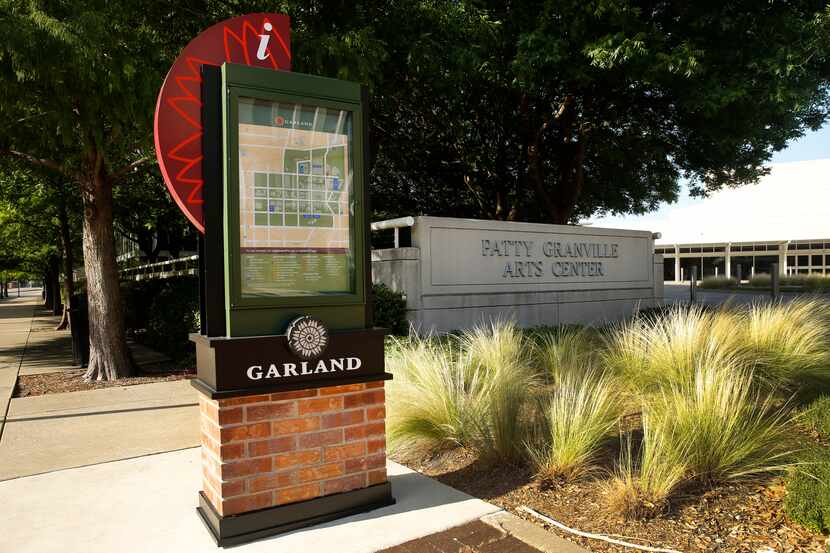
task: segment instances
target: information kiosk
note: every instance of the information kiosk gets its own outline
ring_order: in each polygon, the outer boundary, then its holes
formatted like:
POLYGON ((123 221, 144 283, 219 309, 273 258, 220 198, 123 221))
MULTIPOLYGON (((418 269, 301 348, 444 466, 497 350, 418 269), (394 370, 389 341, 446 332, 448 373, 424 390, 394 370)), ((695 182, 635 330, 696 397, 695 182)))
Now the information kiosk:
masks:
MULTIPOLYGON (((395 503, 385 471, 385 414, 383 329, 372 328, 366 173, 367 92, 355 83, 224 61, 220 64, 200 63, 201 127, 201 211, 204 235, 200 248, 201 333, 191 336, 197 351, 197 378, 192 381, 199 391, 203 486, 197 511, 219 545, 232 545, 395 503)), ((254 14, 253 24, 265 29, 279 16, 254 14)))

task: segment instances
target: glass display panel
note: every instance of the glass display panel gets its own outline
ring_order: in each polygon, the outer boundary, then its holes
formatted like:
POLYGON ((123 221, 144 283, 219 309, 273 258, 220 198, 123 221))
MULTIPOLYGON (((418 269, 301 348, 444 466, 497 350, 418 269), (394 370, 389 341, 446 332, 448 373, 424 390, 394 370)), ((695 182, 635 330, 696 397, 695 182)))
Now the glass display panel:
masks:
POLYGON ((239 218, 242 297, 306 296, 311 295, 353 293, 355 289, 353 190, 353 145, 352 112, 311 105, 240 97, 238 102, 239 174, 239 218))

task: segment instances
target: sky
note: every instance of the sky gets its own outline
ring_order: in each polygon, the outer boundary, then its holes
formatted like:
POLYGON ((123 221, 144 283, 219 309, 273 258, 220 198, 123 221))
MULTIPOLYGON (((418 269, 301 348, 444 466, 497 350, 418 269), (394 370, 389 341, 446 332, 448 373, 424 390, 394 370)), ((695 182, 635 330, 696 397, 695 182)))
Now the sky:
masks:
POLYGON ((629 215, 593 218, 583 223, 598 227, 645 230, 662 233, 657 244, 671 244, 675 243, 830 238, 830 124, 817 131, 811 132, 774 155, 771 161, 772 172, 755 184, 717 192, 706 198, 691 198, 684 185, 678 203, 664 204, 656 211, 641 216, 629 215))

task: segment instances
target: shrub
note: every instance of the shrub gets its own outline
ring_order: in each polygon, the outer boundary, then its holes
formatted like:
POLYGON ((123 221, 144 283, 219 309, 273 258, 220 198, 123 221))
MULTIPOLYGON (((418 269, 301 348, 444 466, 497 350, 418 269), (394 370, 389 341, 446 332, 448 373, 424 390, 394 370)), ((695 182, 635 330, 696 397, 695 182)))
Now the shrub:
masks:
POLYGON ((542 429, 536 443, 528 445, 528 452, 539 476, 545 480, 563 479, 568 480, 576 478, 588 472, 598 450, 604 441, 617 426, 621 415, 621 404, 615 383, 611 380, 593 373, 581 374, 570 372, 562 375, 553 391, 544 398, 542 408, 542 429))
POLYGON ((791 468, 786 481, 787 493, 784 503, 784 509, 788 516, 798 523, 816 532, 825 534, 830 532, 830 453, 823 449, 812 451, 804 455, 803 462, 791 468))
POLYGON ((810 275, 795 275, 782 277, 781 282, 782 286, 800 287, 810 291, 823 292, 830 291, 830 276, 818 274, 812 274, 810 275))
POLYGON ((821 396, 810 404, 804 412, 804 421, 817 432, 826 438, 830 438, 830 396, 821 396))
POLYGON ((697 367, 693 380, 670 385, 651 397, 644 410, 651 431, 661 447, 668 448, 667 456, 683 460, 690 478, 706 484, 742 478, 753 475, 779 471, 787 466, 788 456, 794 451, 788 446, 790 430, 789 419, 784 409, 775 407, 772 399, 761 394, 753 385, 753 375, 735 366, 702 364, 697 367))
POLYGON ((199 331, 199 311, 198 280, 193 277, 179 277, 158 281, 161 283, 160 288, 151 302, 144 340, 148 346, 163 352, 176 361, 191 361, 196 347, 187 338, 190 333, 199 331))
POLYGON ((722 276, 717 276, 715 277, 707 277, 702 280, 699 285, 699 288, 708 289, 722 289, 734 287, 738 281, 734 278, 722 276))
POLYGON ((750 286, 764 288, 771 288, 771 276, 766 274, 761 274, 750 277, 748 282, 750 286))
POLYGON ((510 349, 513 345, 509 323, 496 323, 446 340, 412 337, 405 341, 399 341, 391 348, 387 367, 396 376, 389 386, 390 395, 389 432, 393 448, 404 449, 409 447, 435 449, 451 444, 472 448, 484 459, 508 461, 517 461, 527 438, 529 402, 536 388, 536 378, 527 366, 519 364, 514 357, 485 342, 491 342, 510 349))
POLYGON ((383 284, 373 284, 374 302, 374 321, 376 326, 390 329, 393 335, 407 335, 409 326, 406 316, 406 301, 402 293, 394 291, 383 284))
POLYGON ((772 388, 794 388, 809 379, 820 379, 830 377, 830 319, 827 315, 828 308, 826 303, 813 299, 807 299, 781 303, 758 303, 748 308, 734 330, 739 339, 747 363, 753 363, 757 376, 772 388))

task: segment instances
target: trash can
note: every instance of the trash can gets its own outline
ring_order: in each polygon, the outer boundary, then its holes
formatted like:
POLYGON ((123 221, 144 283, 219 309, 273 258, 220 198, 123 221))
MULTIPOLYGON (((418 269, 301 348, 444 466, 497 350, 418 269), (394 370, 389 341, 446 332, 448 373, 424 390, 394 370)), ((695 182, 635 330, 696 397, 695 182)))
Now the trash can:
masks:
POLYGON ((69 309, 73 359, 74 364, 81 367, 87 367, 89 360, 89 333, 87 303, 85 295, 75 295, 69 309))

